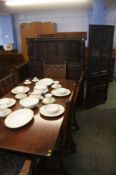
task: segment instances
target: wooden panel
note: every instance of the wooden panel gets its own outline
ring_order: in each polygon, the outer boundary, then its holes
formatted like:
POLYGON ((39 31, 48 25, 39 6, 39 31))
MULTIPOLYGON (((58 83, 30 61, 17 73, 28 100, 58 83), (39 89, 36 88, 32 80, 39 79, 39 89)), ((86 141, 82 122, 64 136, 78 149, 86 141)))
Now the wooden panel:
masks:
POLYGON ((42 34, 51 34, 56 32, 56 24, 51 22, 45 22, 43 23, 42 24, 42 34))
MULTIPOLYGON (((35 65, 44 64, 45 61, 45 63, 51 65, 55 64, 54 65, 58 64, 63 65, 66 61, 67 66, 66 67, 66 78, 69 79, 78 79, 79 77, 79 72, 80 72, 82 68, 83 56, 84 44, 84 40, 81 40, 73 38, 56 38, 52 37, 52 38, 47 37, 47 38, 40 37, 38 38, 28 39, 28 43, 30 59, 29 61, 31 66, 31 63, 34 63, 35 67, 38 67, 35 65)), ((37 68, 34 68, 33 66, 33 70, 37 68)), ((42 75, 43 77, 43 72, 42 75)))
POLYGON ((58 65, 57 63, 57 65, 45 64, 44 67, 44 77, 50 77, 55 79, 59 79, 57 80, 62 79, 66 79, 66 64, 62 65, 58 65))

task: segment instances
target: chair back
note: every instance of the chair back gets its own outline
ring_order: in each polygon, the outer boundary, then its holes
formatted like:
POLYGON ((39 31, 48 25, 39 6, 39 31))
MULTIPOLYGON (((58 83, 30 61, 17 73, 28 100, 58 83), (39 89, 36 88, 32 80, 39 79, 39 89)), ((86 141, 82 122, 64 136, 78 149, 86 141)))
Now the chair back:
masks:
POLYGON ((62 64, 46 64, 45 62, 44 67, 44 77, 50 77, 56 79, 66 79, 66 63, 62 64))

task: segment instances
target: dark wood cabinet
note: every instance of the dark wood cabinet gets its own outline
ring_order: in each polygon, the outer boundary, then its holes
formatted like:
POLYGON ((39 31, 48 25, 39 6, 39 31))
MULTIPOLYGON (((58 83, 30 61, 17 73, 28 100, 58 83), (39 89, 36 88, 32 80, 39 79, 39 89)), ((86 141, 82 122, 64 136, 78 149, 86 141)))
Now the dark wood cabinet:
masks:
POLYGON ((88 62, 86 78, 86 108, 89 108, 103 103, 107 100, 107 96, 109 81, 109 77, 111 73, 111 68, 113 43, 114 30, 114 26, 106 25, 90 25, 89 28, 89 39, 88 58, 88 62))
POLYGON ((29 68, 29 72, 30 76, 36 76, 43 77, 44 75, 44 64, 48 64, 52 65, 57 64, 61 65, 66 64, 66 78, 69 79, 79 79, 81 71, 83 67, 84 53, 85 44, 85 40, 84 39, 70 38, 65 38, 47 37, 41 37, 37 38, 28 38, 27 41, 28 45, 29 63, 28 61, 29 68))

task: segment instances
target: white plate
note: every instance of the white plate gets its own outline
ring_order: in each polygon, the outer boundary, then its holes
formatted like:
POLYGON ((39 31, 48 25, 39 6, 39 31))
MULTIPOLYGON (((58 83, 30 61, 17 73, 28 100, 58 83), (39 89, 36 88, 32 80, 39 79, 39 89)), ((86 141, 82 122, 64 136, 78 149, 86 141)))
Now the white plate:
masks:
POLYGON ((0 109, 0 118, 3 118, 10 114, 12 111, 12 110, 7 108, 5 109, 0 109))
POLYGON ((49 101, 47 98, 44 98, 42 101, 43 104, 47 104, 54 103, 56 101, 54 97, 51 97, 49 101))
POLYGON ((55 89, 51 91, 51 94, 58 97, 68 96, 71 92, 69 89, 66 89, 66 92, 62 94, 58 93, 56 89, 55 89))
POLYGON ((21 127, 25 125, 30 122, 33 118, 34 114, 32 110, 30 109, 25 108, 23 109, 19 109, 15 111, 8 115, 6 119, 5 120, 5 124, 8 128, 12 128, 13 129, 21 127))
POLYGON ((11 91, 13 94, 26 93, 31 89, 28 87, 22 86, 18 86, 11 90, 11 91))
MULTIPOLYGON (((55 117, 60 115, 64 113, 65 110, 63 106, 58 104, 55 105, 58 105, 58 111, 56 113, 52 113, 52 114, 47 112, 46 110, 46 106, 48 105, 44 105, 40 108, 40 114, 41 114, 47 117, 55 117)), ((51 104, 47 104, 49 105, 51 104)))
POLYGON ((16 100, 12 98, 4 98, 0 99, 0 109, 7 108, 13 106, 16 102, 16 100), (6 102, 6 103, 5 104, 5 102, 6 102))
POLYGON ((62 85, 60 84, 53 84, 51 87, 55 89, 58 88, 62 87, 62 85))
POLYGON ((15 96, 16 99, 21 99, 27 97, 27 94, 21 93, 16 95, 15 96))
POLYGON ((19 101, 19 103, 22 107, 29 108, 33 108, 37 106, 39 101, 40 100, 35 97, 30 96, 25 98, 24 98, 19 101))
POLYGON ((49 78, 46 78, 39 80, 38 84, 44 85, 47 86, 51 86, 49 85, 53 84, 54 80, 53 82, 53 79, 49 78))

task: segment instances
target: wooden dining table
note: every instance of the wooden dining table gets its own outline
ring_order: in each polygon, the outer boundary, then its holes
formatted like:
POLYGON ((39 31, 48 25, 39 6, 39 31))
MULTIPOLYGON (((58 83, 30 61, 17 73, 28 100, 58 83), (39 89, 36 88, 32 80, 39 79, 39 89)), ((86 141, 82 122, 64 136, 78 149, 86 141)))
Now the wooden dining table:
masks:
MULTIPOLYGON (((4 119, 0 117, 0 149, 5 151, 9 151, 13 152, 22 153, 29 155, 38 156, 45 156, 49 157, 51 156, 55 146, 61 127, 64 118, 64 114, 61 115, 56 117, 52 117, 52 118, 41 115, 39 111, 41 106, 43 105, 41 101, 40 101, 37 106, 33 109, 34 113, 34 118, 31 122, 24 126, 20 128, 15 129, 11 129, 5 126, 4 119)), ((71 90, 71 94, 74 90, 75 84, 75 80, 59 80, 61 85, 66 88, 71 90)), ((65 109, 66 103, 70 97, 70 95, 62 97, 55 97, 56 101, 55 103, 59 104, 64 106, 65 109)), ((19 100, 16 100, 16 104, 12 107, 11 106, 12 111, 15 111, 22 108, 20 104, 19 105, 19 100)), ((3 98, 5 97, 9 98, 15 98, 15 94, 8 92, 3 98)), ((23 83, 21 84, 30 88, 30 91, 32 91, 35 84, 33 81, 30 85, 24 85, 23 83)), ((49 92, 51 92, 51 87, 49 87, 49 92)))

